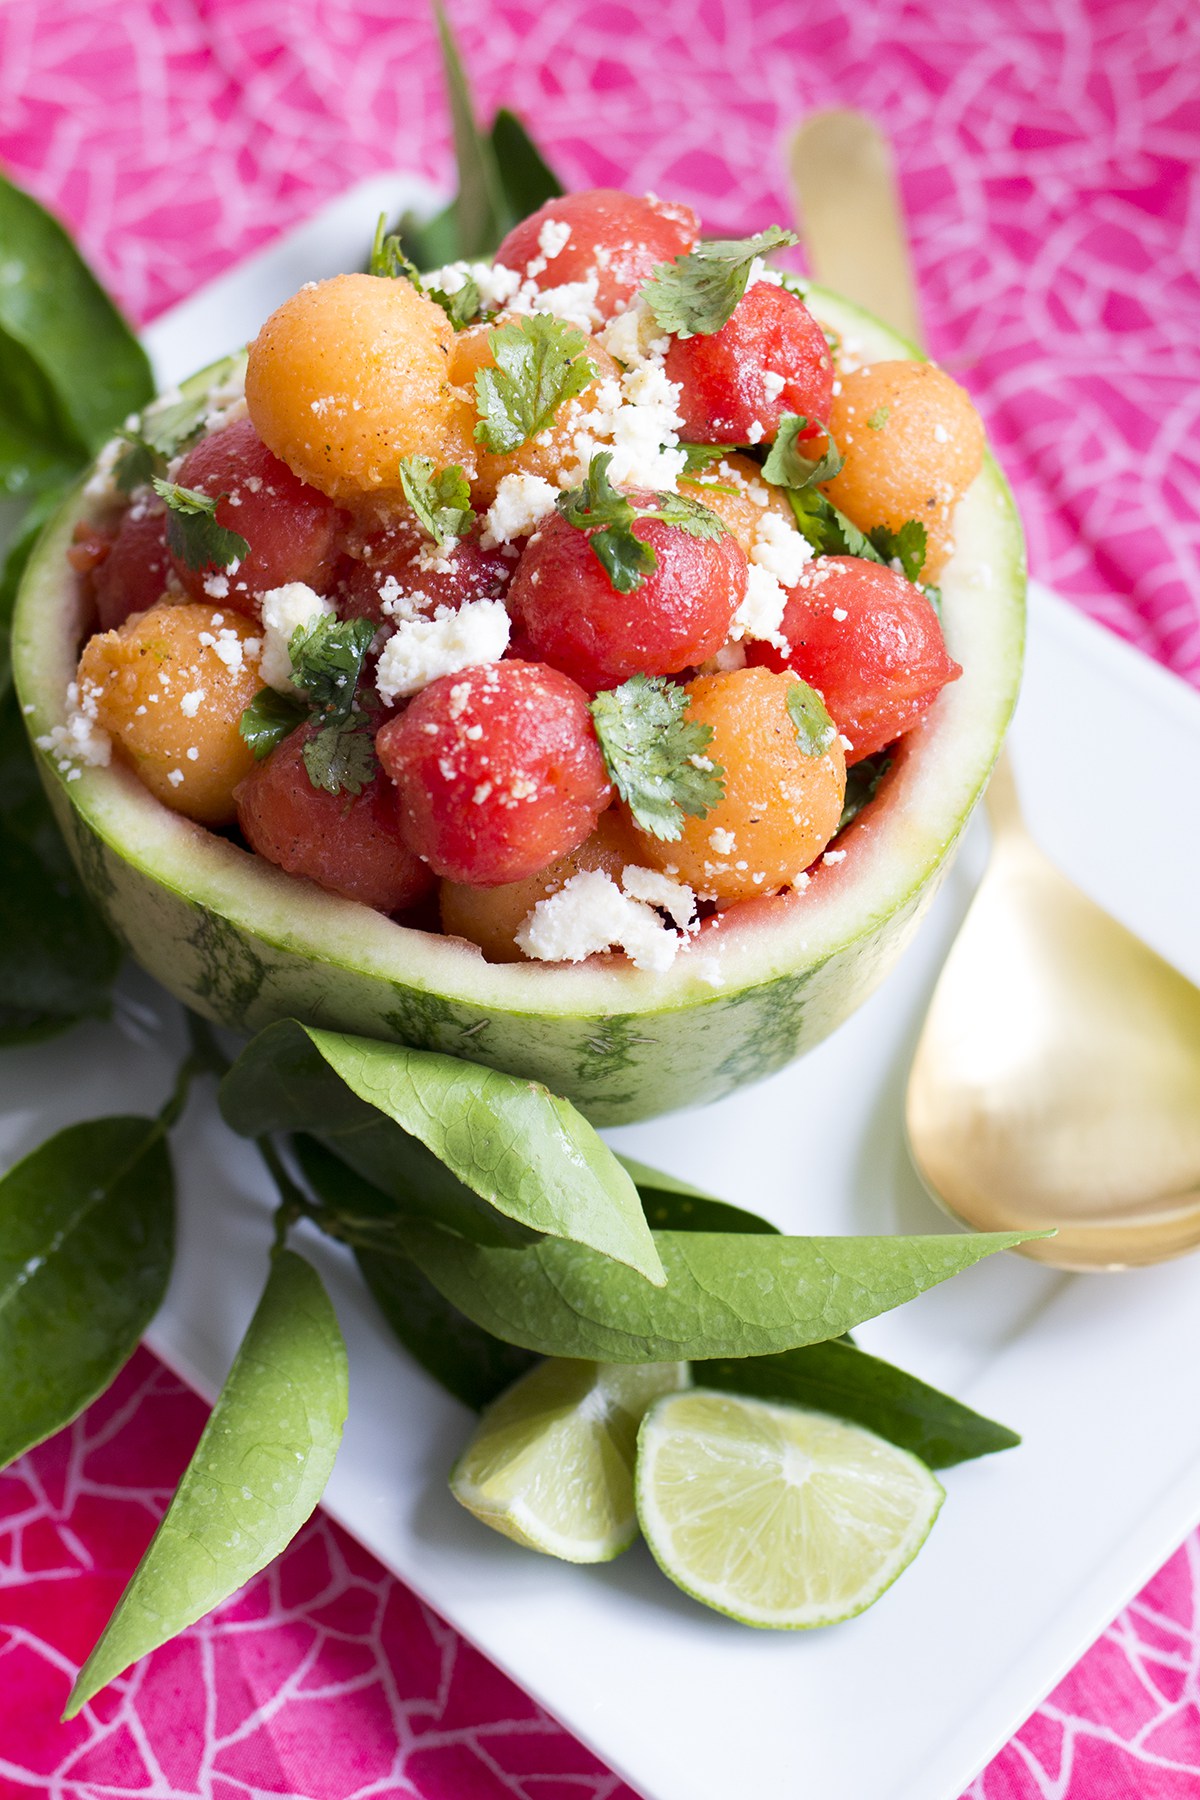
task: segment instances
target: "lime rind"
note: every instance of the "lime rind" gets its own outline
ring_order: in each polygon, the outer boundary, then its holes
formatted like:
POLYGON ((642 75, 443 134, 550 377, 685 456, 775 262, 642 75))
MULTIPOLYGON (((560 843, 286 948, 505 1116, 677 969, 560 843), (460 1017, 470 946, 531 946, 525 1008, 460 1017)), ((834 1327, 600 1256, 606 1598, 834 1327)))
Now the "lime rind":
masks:
POLYGON ((480 1521, 525 1547, 577 1564, 609 1561, 630 1546, 638 1532, 634 1487, 634 1463, 639 1422, 647 1406, 663 1394, 679 1389, 689 1379, 686 1363, 621 1365, 552 1357, 526 1373, 485 1410, 449 1481, 455 1498, 480 1521))
POLYGON ((872 1606, 913 1560, 937 1518, 945 1490, 920 1460, 864 1429, 820 1413, 696 1388, 685 1393, 665 1396, 648 1409, 639 1432, 635 1498, 641 1529, 660 1568, 674 1584, 703 1604, 756 1628, 802 1630, 842 1622, 872 1606))

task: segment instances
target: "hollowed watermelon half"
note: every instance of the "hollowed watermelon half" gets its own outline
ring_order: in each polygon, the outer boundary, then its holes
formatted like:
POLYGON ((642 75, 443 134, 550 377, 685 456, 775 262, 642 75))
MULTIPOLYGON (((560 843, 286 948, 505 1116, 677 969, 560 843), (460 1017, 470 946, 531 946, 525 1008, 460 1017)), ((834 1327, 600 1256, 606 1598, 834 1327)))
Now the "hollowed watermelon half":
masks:
MULTIPOLYGON (((904 739, 875 800, 841 836, 844 860, 816 867, 806 891, 741 904, 662 975, 639 971, 615 955, 577 965, 489 964, 470 944, 398 925, 365 907, 327 894, 164 808, 124 767, 85 768, 71 781, 43 756, 42 776, 87 888, 132 956, 191 1008, 247 1034, 282 1016, 458 1055, 541 1080, 600 1124, 631 1121, 720 1096, 785 1064, 822 1040, 874 990, 909 941, 942 876, 998 752, 1017 695, 1023 647, 1025 575, 1022 532, 1007 485, 990 455, 956 515, 957 550, 941 579, 945 636, 964 676, 944 690, 921 726, 904 739)), ((89 510, 82 488, 47 529, 22 582, 14 625, 14 673, 32 737, 60 723, 84 625, 65 554, 75 525, 89 510)), ((916 354, 882 325, 840 299, 813 289, 809 304, 866 361, 916 354)))

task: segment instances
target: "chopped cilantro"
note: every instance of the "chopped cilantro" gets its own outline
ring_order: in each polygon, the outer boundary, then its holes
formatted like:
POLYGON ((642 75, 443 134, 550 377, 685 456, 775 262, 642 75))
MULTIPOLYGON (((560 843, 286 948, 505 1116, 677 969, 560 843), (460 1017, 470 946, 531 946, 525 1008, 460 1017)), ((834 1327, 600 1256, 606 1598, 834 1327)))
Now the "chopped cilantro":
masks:
POLYGON ((884 404, 880 404, 867 419, 868 428, 875 430, 880 430, 886 425, 890 416, 890 408, 884 404))
POLYGON ((662 677, 633 676, 618 688, 598 693, 591 707, 596 732, 610 777, 622 799, 628 804, 638 826, 662 840, 676 840, 681 835, 684 815, 704 818, 724 797, 723 770, 704 754, 713 736, 711 727, 686 720, 687 690, 662 677))
POLYGON ((418 270, 402 250, 400 236, 394 233, 385 235, 387 213, 381 212, 378 217, 369 266, 369 273, 373 276, 385 278, 406 278, 420 291, 424 291, 418 270))
POLYGON ((209 568, 224 569, 246 557, 249 551, 247 540, 239 534, 220 525, 215 518, 218 503, 225 495, 212 497, 199 490, 189 489, 155 476, 151 485, 167 505, 167 540, 172 553, 193 570, 209 568))
POLYGON ((825 754, 837 734, 836 727, 818 693, 808 684, 797 678, 789 687, 786 698, 787 709, 795 727, 798 742, 804 756, 815 758, 825 754))
POLYGON ((826 453, 818 460, 808 459, 798 447, 801 436, 815 421, 810 421, 803 415, 784 414, 780 419, 776 437, 763 464, 763 477, 773 484, 796 491, 816 486, 835 477, 845 463, 832 437, 822 425, 827 441, 826 453))
POLYGON ((884 560, 867 537, 815 487, 788 490, 788 496, 798 528, 818 555, 849 555, 880 563, 884 560))
POLYGON ((612 485, 607 476, 613 453, 605 451, 593 456, 583 484, 558 496, 555 507, 569 524, 591 533, 590 544, 616 592, 629 593, 640 587, 658 565, 653 546, 637 537, 632 528, 640 517, 678 526, 697 538, 717 538, 727 530, 723 523, 709 508, 685 495, 654 493, 651 505, 634 505, 629 496, 612 485))
POLYGON ((746 240, 702 240, 689 252, 657 267, 642 291, 661 330, 683 337, 713 334, 726 324, 745 291, 753 261, 773 250, 799 242, 794 233, 775 226, 746 240))
POLYGON ((335 795, 343 791, 358 795, 375 774, 377 766, 369 720, 364 713, 354 712, 347 717, 324 725, 303 747, 302 756, 311 785, 335 795))
POLYGON ((456 330, 461 330, 476 318, 481 308, 481 297, 479 287, 473 278, 467 277, 461 286, 452 293, 436 288, 424 289, 426 297, 442 308, 456 330))
POLYGON ((125 444, 114 466, 114 478, 118 488, 126 493, 151 482, 155 476, 165 477, 168 462, 201 433, 209 396, 204 394, 164 404, 157 403, 146 409, 136 428, 124 432, 125 444))
POLYGON ((474 523, 475 515, 471 505, 469 484, 461 467, 454 465, 435 471, 434 461, 425 455, 401 459, 399 470, 403 491, 423 530, 432 538, 439 549, 466 534, 474 523))
POLYGON ((303 702, 265 686, 244 711, 239 722, 239 732, 253 751, 256 760, 263 760, 298 726, 308 717, 308 709, 303 702))
POLYGON ((917 582, 926 559, 928 534, 922 521, 909 519, 894 533, 883 527, 875 527, 867 534, 881 561, 890 565, 897 561, 905 577, 911 582, 917 582))
POLYGON ((683 475, 690 478, 701 474, 713 464, 723 459, 729 451, 730 445, 710 445, 689 443, 678 446, 686 451, 686 460, 683 475))
POLYGON ((309 698, 311 703, 330 719, 344 719, 353 711, 362 664, 376 631, 374 620, 361 618, 343 621, 324 613, 308 624, 297 627, 289 642, 293 681, 309 698))
POLYGON ((537 313, 507 322, 489 333, 488 340, 496 366, 477 369, 474 379, 479 420, 474 435, 492 451, 507 454, 550 425, 561 406, 582 392, 596 374, 595 366, 584 353, 586 339, 581 331, 548 313, 537 313))

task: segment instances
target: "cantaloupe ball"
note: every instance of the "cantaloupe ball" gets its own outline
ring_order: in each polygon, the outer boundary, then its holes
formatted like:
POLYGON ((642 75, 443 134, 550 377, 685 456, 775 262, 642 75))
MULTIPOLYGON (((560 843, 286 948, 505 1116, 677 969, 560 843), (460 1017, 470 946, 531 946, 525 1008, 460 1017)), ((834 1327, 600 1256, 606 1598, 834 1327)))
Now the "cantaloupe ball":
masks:
POLYGON ((895 532, 910 518, 923 522, 927 533, 927 557, 921 578, 934 581, 953 549, 953 508, 980 471, 985 441, 983 428, 969 395, 940 368, 922 361, 879 362, 842 376, 831 406, 829 428, 846 461, 838 476, 824 486, 824 493, 863 531, 882 525, 895 532))
POLYGON ((681 478, 678 484, 680 491, 699 501, 719 516, 748 556, 754 544, 764 513, 775 513, 794 529, 795 520, 785 492, 764 480, 760 466, 742 453, 730 451, 694 477, 681 478))
POLYGON ((593 833, 583 844, 525 881, 484 888, 443 881, 440 890, 441 923, 445 934, 463 937, 480 946, 489 962, 524 961, 524 955, 515 942, 515 935, 536 904, 556 892, 575 874, 600 870, 619 882, 623 869, 631 864, 647 866, 640 836, 616 806, 602 814, 593 833))
POLYGON ((198 603, 160 603, 114 630, 91 637, 79 662, 78 679, 82 701, 95 703, 96 722, 112 737, 116 751, 166 807, 207 825, 231 824, 236 815, 233 791, 254 765, 253 753, 238 732, 242 713, 263 686, 259 672, 261 641, 252 622, 238 612, 198 603))
MULTIPOLYGON (((598 373, 578 396, 562 405, 552 425, 512 451, 503 453, 490 451, 483 442, 474 443, 475 475, 472 485, 475 505, 483 510, 491 505, 502 477, 509 473, 531 475, 557 485, 560 470, 579 464, 580 458, 574 444, 576 434, 587 431, 589 417, 601 403, 601 385, 606 382, 618 383, 620 372, 614 360, 600 344, 585 338, 585 355, 598 373)), ((495 325, 479 325, 461 333, 456 340, 450 364, 451 380, 474 398, 476 370, 495 365, 489 339, 495 325)), ((472 429, 479 416, 473 409, 472 429)))
POLYGON ((455 334, 445 312, 405 280, 350 273, 302 288, 271 315, 250 348, 245 393, 251 420, 265 444, 303 480, 340 502, 354 507, 369 499, 401 498, 400 459, 424 454, 440 465, 471 465, 475 416, 472 398, 453 387, 447 373, 455 334))
POLYGON ((642 833, 643 860, 686 882, 700 896, 723 904, 773 894, 787 886, 818 857, 837 830, 845 795, 845 751, 836 735, 823 755, 805 755, 786 701, 796 677, 789 672, 750 667, 741 670, 699 677, 689 683, 688 720, 710 726, 714 734, 704 754, 724 769, 725 797, 704 818, 686 817, 680 839, 664 842, 642 833))

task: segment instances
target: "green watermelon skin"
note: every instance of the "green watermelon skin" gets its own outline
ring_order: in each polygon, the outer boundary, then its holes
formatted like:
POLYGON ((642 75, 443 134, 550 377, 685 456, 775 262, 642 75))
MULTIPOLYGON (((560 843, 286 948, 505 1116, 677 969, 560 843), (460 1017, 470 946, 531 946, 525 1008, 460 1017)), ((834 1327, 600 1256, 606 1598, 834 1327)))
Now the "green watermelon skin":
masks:
MULTIPOLYGON (((715 938, 680 956, 666 976, 639 972, 616 958, 575 966, 491 965, 462 942, 412 930, 299 881, 161 807, 126 769, 84 769, 69 780, 49 756, 38 756, 48 793, 87 888, 131 955, 183 1002, 222 1025, 249 1034, 281 1016, 454 1054, 539 1080, 574 1101, 597 1125, 627 1122, 714 1099, 772 1072, 822 1041, 877 987, 909 941, 935 892, 1001 745, 1018 689, 1023 645, 1025 573, 1021 530, 1008 488, 990 456, 955 521, 959 548, 942 579, 947 643, 966 673, 940 696, 925 725, 905 739, 878 799, 843 834, 844 863, 818 868, 806 893, 745 904, 726 918, 715 938)), ((83 623, 65 555, 75 523, 89 508, 81 489, 50 525, 25 573, 14 620, 14 674, 33 738, 60 722, 83 623)), ((814 311, 875 359, 915 353, 881 326, 833 296, 813 294, 814 311)))

